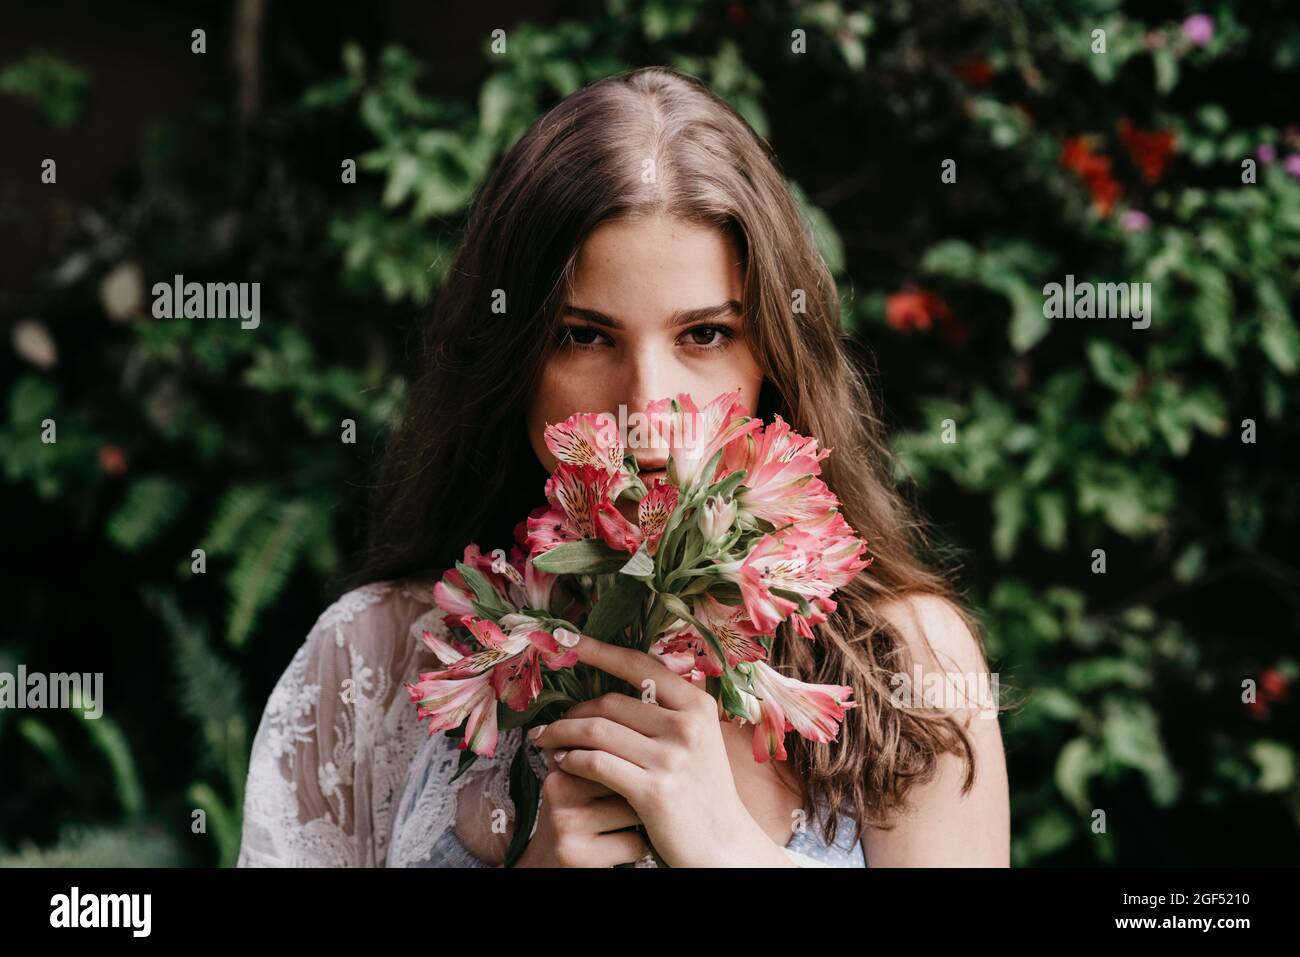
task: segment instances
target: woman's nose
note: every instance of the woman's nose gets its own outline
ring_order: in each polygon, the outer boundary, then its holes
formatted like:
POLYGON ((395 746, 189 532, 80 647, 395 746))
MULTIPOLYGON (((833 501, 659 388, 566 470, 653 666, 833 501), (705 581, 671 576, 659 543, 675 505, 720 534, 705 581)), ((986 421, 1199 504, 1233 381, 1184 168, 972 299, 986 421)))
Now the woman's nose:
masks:
POLYGON ((675 396, 676 390, 685 384, 675 380, 664 363, 651 356, 638 358, 627 371, 625 396, 628 415, 644 412, 650 403, 675 396))
POLYGON ((664 363, 651 356, 641 356, 628 373, 627 390, 627 419, 629 427, 626 439, 628 451, 634 453, 639 467, 642 471, 666 468, 669 453, 668 444, 659 434, 653 423, 646 416, 646 410, 650 403, 675 397, 679 392, 690 391, 690 384, 674 377, 664 363))

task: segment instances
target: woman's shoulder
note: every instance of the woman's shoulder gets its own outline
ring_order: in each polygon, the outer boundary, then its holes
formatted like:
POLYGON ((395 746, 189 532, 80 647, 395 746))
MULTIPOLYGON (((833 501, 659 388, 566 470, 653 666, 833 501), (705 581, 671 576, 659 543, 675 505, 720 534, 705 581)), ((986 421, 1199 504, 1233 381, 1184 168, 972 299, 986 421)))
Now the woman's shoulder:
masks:
POLYGON ((912 659, 928 670, 974 672, 986 669, 982 646, 966 614, 952 599, 936 593, 917 591, 894 598, 879 606, 878 611, 902 638, 912 659))
POLYGON ((423 631, 441 629, 443 613, 433 601, 431 586, 418 581, 379 581, 346 591, 322 611, 269 695, 251 750, 240 864, 367 866, 383 865, 393 810, 410 760, 425 735, 403 686, 436 664, 435 656, 420 639, 423 631))
POLYGON ((372 581, 346 591, 324 609, 309 630, 304 649, 326 654, 330 649, 347 650, 375 660, 390 660, 425 648, 420 639, 424 631, 442 631, 444 614, 435 604, 432 590, 434 582, 418 579, 372 581))

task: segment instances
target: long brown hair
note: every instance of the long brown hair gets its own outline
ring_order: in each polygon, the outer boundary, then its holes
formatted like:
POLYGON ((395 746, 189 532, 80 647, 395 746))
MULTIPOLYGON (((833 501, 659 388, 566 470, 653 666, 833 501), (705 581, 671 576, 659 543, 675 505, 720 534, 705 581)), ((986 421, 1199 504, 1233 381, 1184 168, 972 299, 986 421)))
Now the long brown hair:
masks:
POLYGON ((697 79, 664 67, 649 67, 602 79, 562 100, 538 119, 504 157, 478 194, 452 266, 426 320, 407 412, 386 448, 374 494, 368 551, 356 582, 442 574, 473 540, 486 549, 511 544, 513 527, 540 502, 546 474, 526 440, 526 413, 555 336, 558 312, 571 283, 578 248, 595 227, 609 220, 665 215, 727 231, 743 254, 745 334, 765 375, 758 414, 769 421, 774 412, 833 452, 823 463, 823 478, 838 497, 844 517, 869 542, 874 564, 836 594, 838 608, 811 643, 783 629, 773 647, 773 667, 806 681, 852 685, 858 706, 848 712, 836 743, 823 746, 792 735, 788 762, 800 778, 805 808, 830 807, 822 832, 831 841, 841 809, 856 817, 858 836, 903 805, 909 787, 932 776, 943 753, 960 754, 966 765, 963 794, 975 780, 974 752, 960 723, 946 713, 898 707, 891 701, 891 676, 909 671, 912 661, 902 639, 879 612, 886 602, 912 595, 938 595, 952 602, 980 643, 977 624, 955 595, 948 576, 924 564, 925 526, 893 486, 890 458, 871 392, 841 330, 837 289, 768 146, 735 111, 697 79))

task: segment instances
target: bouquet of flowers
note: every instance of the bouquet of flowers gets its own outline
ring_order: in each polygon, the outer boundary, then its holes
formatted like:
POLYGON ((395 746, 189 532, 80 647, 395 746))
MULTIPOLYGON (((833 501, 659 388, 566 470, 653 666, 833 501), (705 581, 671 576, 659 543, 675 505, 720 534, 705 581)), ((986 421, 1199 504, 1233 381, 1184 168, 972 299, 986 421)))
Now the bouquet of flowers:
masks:
MULTIPOLYGON (((728 720, 752 723, 754 760, 785 759, 784 735, 792 730, 818 743, 834 740, 846 710, 855 706, 848 686, 808 684, 780 673, 767 664, 778 625, 786 621, 806 641, 837 606, 831 595, 871 563, 865 546, 838 511, 838 500, 819 477, 821 461, 832 451, 795 432, 777 415, 769 425, 747 414, 736 392, 724 394, 699 411, 688 394, 654 402, 637 415, 638 447, 668 448, 667 471, 646 484, 613 415, 583 412, 546 428, 545 443, 559 464, 544 486, 547 502, 517 526, 510 556, 500 548, 485 556, 474 543, 434 587, 434 599, 445 614, 446 634, 424 633, 424 641, 445 667, 406 687, 431 731, 461 736, 459 776, 481 755, 495 755, 500 730, 550 722, 576 704, 614 690, 640 695, 647 692, 577 661, 573 646, 581 635, 646 651, 718 699, 728 720)), ((509 774, 518 819, 506 863, 513 863, 527 844, 537 809, 538 785, 521 740, 509 774)))

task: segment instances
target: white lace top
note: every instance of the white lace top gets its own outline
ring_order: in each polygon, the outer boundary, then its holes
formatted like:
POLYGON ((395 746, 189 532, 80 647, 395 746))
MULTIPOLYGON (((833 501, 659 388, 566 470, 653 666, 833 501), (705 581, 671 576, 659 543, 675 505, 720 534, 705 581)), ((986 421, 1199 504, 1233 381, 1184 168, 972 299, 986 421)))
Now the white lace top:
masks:
MULTIPOLYGON (((508 769, 522 733, 517 729, 501 732, 496 757, 480 756, 469 771, 453 782, 460 752, 441 733, 430 737, 403 684, 442 666, 420 638, 425 630, 444 636, 443 613, 433 602, 432 583, 380 582, 348 592, 321 615, 270 694, 253 743, 246 788, 241 846, 237 866, 443 866, 501 866, 509 841, 515 809, 508 793, 508 769)), ((861 850, 811 846, 797 851, 793 846, 817 829, 807 826, 785 850, 799 866, 863 866, 861 850)), ((540 780, 548 772, 540 749, 527 741, 528 756, 540 780)), ((655 866, 648 855, 637 866, 655 866)))

